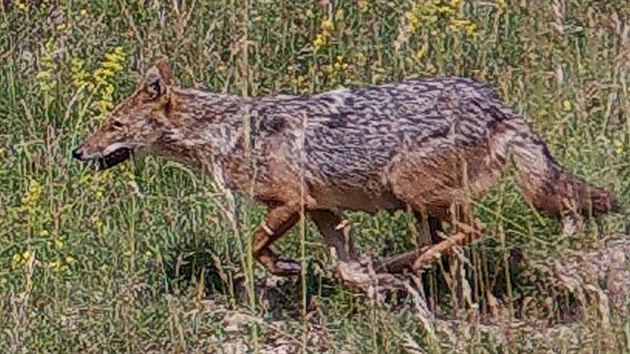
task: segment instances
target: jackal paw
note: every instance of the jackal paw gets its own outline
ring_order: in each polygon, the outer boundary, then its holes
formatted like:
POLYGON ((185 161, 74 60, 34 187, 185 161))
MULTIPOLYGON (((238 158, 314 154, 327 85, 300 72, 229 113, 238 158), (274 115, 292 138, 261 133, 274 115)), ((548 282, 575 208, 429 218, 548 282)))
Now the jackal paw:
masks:
POLYGON ((276 261, 273 266, 273 269, 268 269, 272 274, 276 276, 284 276, 282 277, 288 276, 301 275, 301 265, 297 261, 290 259, 280 259, 276 261))
POLYGON ((375 272, 371 260, 364 260, 360 261, 339 261, 336 265, 336 271, 344 283, 345 284, 355 290, 361 291, 369 294, 384 289, 398 287, 400 280, 390 273, 379 273, 375 272))

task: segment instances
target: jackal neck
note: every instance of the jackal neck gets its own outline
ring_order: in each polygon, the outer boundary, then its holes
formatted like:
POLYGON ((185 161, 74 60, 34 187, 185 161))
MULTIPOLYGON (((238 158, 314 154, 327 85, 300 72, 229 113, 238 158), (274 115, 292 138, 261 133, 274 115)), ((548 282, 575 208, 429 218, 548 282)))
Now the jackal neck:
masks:
POLYGON ((244 122, 248 117, 248 112, 250 105, 250 98, 227 94, 221 94, 192 89, 171 88, 170 97, 171 102, 164 125, 164 134, 156 149, 157 154, 169 159, 188 164, 204 171, 208 171, 214 168, 214 164, 224 156, 233 155, 237 144, 243 135, 244 122))

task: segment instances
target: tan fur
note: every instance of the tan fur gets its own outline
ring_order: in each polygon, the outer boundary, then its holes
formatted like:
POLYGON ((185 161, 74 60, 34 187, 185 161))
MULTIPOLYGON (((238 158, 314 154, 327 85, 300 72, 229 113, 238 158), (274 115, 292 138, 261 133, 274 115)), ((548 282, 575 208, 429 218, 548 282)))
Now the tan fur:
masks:
MULTIPOLYGON (((570 213, 586 216, 603 214, 620 209, 607 192, 592 186, 564 170, 550 155, 541 139, 485 85, 464 78, 445 78, 400 82, 363 89, 340 90, 307 97, 240 97, 172 86, 170 69, 166 60, 161 60, 147 72, 145 80, 132 95, 116 107, 109 118, 73 154, 79 159, 96 161, 102 169, 124 161, 130 152, 137 156, 151 154, 188 164, 224 183, 227 187, 264 203, 268 208, 267 216, 254 233, 253 249, 257 260, 274 275, 297 274, 300 270, 294 261, 282 259, 269 247, 298 221, 304 209, 343 262, 357 258, 347 227, 339 227, 343 210, 359 210, 371 213, 381 210, 396 211, 410 206, 419 221, 428 223, 434 242, 440 242, 438 234, 444 222, 453 223, 455 217, 469 224, 477 224, 470 214, 469 204, 495 186, 511 157, 517 167, 517 178, 525 199, 538 209, 557 217, 570 213)), ((400 270, 404 265, 396 260, 383 268, 400 270)), ((410 256, 398 257, 411 267, 410 256)), ((435 251, 450 247, 448 243, 442 243, 435 251)), ((466 233, 478 235, 480 230, 476 229, 466 233)))

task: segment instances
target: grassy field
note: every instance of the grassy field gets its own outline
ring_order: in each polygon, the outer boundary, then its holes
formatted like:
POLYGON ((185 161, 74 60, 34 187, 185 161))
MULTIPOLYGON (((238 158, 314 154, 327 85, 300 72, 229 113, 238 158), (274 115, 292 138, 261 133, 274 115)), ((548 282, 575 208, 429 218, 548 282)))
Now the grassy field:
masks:
MULTIPOLYGON (((0 352, 33 353, 242 353, 246 352, 413 353, 618 353, 630 351, 630 251, 625 213, 593 222, 576 237, 561 237, 559 223, 537 214, 520 199, 509 176, 476 207, 476 215, 489 226, 484 238, 465 251, 467 276, 461 279, 470 307, 456 304, 439 268, 430 271, 428 294, 392 294, 382 303, 350 292, 335 276, 322 239, 310 223, 294 230, 277 245, 281 251, 303 261, 309 267, 305 279, 272 281, 248 254, 248 240, 263 211, 261 206, 239 198, 235 213, 212 184, 183 166, 148 157, 99 174, 70 158, 70 151, 97 126, 114 104, 133 90, 139 76, 157 54, 169 55, 178 85, 202 85, 214 91, 251 95, 318 92, 343 86, 363 86, 414 77, 442 75, 469 76, 487 82, 543 136, 555 156, 574 173, 614 192, 625 205, 630 197, 630 118, 628 111, 630 60, 630 3, 625 0, 541 0, 311 1, 299 2, 263 0, 97 1, 2 1, 0 9, 0 344, 0 352), (238 280, 240 270, 245 268, 245 282, 238 280)), ((349 213, 360 251, 374 255, 390 254, 413 247, 414 233, 407 214, 369 216, 349 213)))

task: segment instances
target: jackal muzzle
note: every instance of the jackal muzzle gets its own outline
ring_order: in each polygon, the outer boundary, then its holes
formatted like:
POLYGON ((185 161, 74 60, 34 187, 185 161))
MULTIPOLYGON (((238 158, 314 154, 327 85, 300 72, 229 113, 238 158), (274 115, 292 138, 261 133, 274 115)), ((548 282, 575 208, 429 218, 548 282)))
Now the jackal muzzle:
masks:
POLYGON ((90 161, 94 163, 98 170, 105 170, 115 166, 125 161, 130 158, 132 154, 132 150, 126 147, 122 147, 115 150, 109 154, 101 157, 95 158, 85 158, 81 149, 82 148, 78 148, 73 151, 73 157, 80 160, 85 161, 90 161))

